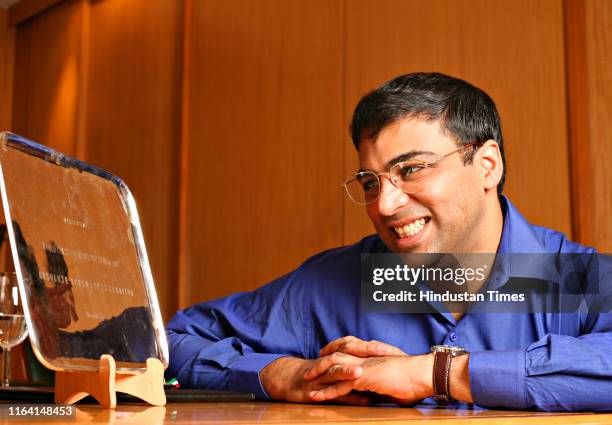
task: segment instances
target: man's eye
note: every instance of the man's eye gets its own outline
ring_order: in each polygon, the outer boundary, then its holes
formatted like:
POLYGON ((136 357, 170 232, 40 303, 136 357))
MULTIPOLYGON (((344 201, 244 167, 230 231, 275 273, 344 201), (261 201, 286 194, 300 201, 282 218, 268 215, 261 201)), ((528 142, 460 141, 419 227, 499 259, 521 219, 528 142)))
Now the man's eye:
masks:
POLYGON ((403 179, 404 178, 409 177, 416 173, 424 168, 422 165, 405 165, 400 168, 400 173, 403 179))
POLYGON ((361 184, 364 191, 368 191, 376 189, 378 185, 378 181, 379 180, 371 178, 373 179, 364 179, 360 181, 361 184))

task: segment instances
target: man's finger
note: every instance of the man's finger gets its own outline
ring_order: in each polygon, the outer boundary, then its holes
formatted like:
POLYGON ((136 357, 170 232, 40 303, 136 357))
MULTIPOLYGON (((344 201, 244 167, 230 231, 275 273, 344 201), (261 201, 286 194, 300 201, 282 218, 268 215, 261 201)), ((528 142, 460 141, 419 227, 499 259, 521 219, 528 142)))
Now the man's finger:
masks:
POLYGON ((335 365, 329 368, 321 377, 320 375, 318 382, 322 384, 327 384, 332 383, 343 380, 352 380, 357 379, 363 375, 363 369, 359 366, 335 365))
POLYGON ((334 352, 338 351, 338 347, 343 344, 349 341, 356 340, 361 340, 353 336, 346 336, 332 341, 322 348, 319 353, 321 357, 327 355, 331 354, 334 352))
POLYGON ((371 348, 371 349, 384 355, 406 355, 406 353, 398 347, 376 340, 372 340, 367 343, 371 348))
POLYGON ((312 401, 319 402, 335 399, 340 397, 345 396, 351 392, 353 388, 352 385, 352 381, 341 381, 316 391, 310 391, 309 396, 312 401))
POLYGON ((365 341, 355 338, 348 340, 336 342, 332 345, 329 344, 320 351, 320 355, 327 355, 332 353, 327 351, 334 348, 336 352, 340 352, 359 357, 372 357, 392 355, 406 355, 400 348, 378 341, 365 341))
POLYGON ((307 371, 305 373, 303 378, 307 381, 311 381, 324 373, 331 367, 335 365, 361 365, 363 359, 343 353, 335 352, 330 355, 322 357, 307 371))

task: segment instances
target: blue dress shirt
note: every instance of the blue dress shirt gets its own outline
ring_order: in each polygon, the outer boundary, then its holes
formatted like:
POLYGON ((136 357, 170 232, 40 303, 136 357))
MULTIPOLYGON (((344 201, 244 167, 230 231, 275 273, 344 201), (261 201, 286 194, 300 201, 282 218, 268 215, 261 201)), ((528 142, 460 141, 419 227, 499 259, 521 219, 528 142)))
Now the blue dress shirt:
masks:
MULTIPOLYGON (((396 346, 413 355, 428 353, 431 345, 442 344, 464 346, 470 353, 469 366, 472 395, 476 404, 486 407, 551 410, 612 410, 612 313, 594 312, 582 309, 572 313, 486 313, 467 312, 458 323, 443 306, 437 313, 369 313, 360 308, 360 254, 389 252, 377 235, 372 235, 351 246, 334 249, 315 255, 294 271, 252 292, 234 294, 228 297, 199 304, 178 312, 167 326, 171 360, 166 376, 177 377, 183 387, 253 392, 258 399, 268 399, 259 379, 259 371, 278 357, 287 356, 316 359, 320 349, 332 340, 351 334, 365 340, 379 340, 396 346)), ((529 224, 506 198, 501 198, 504 214, 504 225, 498 253, 594 253, 592 249, 571 242, 561 233, 529 224)), ((598 297, 612 298, 612 289, 609 285, 601 288, 598 297)))

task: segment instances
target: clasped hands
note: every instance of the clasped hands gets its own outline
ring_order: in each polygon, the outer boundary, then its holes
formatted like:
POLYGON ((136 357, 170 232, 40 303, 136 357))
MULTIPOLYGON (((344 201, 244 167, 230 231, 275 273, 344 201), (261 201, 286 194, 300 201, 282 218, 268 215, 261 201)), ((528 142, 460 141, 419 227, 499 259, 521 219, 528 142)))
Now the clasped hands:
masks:
POLYGON ((432 380, 433 356, 429 354, 414 356, 408 355, 398 348, 378 341, 365 341, 352 336, 347 336, 333 341, 321 349, 319 359, 307 360, 290 357, 282 357, 269 364, 259 373, 262 384, 272 399, 302 403, 332 401, 336 403, 360 405, 370 404, 371 400, 370 395, 375 393, 387 401, 403 405, 411 405, 433 395, 432 380))

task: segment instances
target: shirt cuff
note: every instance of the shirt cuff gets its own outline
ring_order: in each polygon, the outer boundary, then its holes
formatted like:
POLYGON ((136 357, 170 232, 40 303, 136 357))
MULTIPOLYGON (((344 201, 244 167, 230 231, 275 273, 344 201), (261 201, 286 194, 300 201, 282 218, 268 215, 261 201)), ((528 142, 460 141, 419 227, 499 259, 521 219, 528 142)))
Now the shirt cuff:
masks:
POLYGON ((470 352, 469 366, 471 391, 475 404, 487 407, 501 407, 517 409, 527 409, 526 394, 526 381, 525 350, 511 350, 507 351, 495 350, 492 351, 482 351, 470 352))
POLYGON ((259 377, 259 372, 265 367, 273 361, 281 357, 285 357, 288 355, 280 354, 254 353, 250 353, 243 356, 231 365, 229 380, 229 388, 233 391, 254 393, 256 399, 263 400, 270 400, 269 396, 265 391, 259 377))

